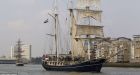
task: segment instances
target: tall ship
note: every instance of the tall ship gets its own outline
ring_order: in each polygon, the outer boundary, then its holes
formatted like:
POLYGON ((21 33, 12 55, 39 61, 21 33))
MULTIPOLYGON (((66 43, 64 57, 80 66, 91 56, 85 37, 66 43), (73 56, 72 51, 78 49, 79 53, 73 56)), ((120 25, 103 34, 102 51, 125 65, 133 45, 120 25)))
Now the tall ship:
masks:
POLYGON ((22 46, 20 39, 17 41, 16 48, 17 46, 16 50, 17 48, 16 52, 16 56, 15 54, 16 58, 16 66, 24 66, 23 60, 22 55, 23 57, 22 53, 23 51, 21 49, 21 44, 22 46))
MULTIPOLYGON (((102 41, 100 40, 104 39, 103 26, 101 26, 101 16, 102 12, 100 8, 100 0, 73 0, 76 2, 73 2, 72 0, 69 2, 71 6, 69 7, 70 17, 70 34, 71 40, 70 44, 71 48, 70 52, 67 54, 58 54, 58 31, 57 33, 59 21, 58 19, 59 15, 58 13, 54 13, 53 15, 48 14, 54 18, 55 30, 54 39, 55 37, 55 50, 56 48, 55 54, 47 54, 43 55, 42 60, 42 66, 48 71, 70 71, 89 72, 100 72, 103 64, 106 60, 105 58, 96 58, 96 52, 98 43, 96 42, 102 41), (73 5, 74 7, 73 3, 76 4, 76 8, 72 7, 73 5)), ((48 21, 44 22, 45 23, 48 21)))

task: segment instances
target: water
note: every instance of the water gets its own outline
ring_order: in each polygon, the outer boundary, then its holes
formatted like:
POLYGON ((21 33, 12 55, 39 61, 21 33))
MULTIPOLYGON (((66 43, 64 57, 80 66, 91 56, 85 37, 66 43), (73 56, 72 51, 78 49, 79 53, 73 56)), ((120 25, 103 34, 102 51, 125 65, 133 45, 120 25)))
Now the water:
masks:
POLYGON ((16 67, 18 66, 7 64, 9 65, 5 64, 0 64, 0 75, 140 75, 140 68, 115 68, 107 67, 103 67, 101 73, 87 72, 66 72, 50 71, 45 71, 42 67, 41 65, 26 65, 22 67, 16 67))

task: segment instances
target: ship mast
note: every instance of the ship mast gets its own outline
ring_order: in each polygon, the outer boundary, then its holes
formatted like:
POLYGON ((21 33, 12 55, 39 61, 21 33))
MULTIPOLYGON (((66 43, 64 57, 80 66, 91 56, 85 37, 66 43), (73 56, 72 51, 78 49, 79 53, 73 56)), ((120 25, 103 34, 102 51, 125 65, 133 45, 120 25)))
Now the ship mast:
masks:
POLYGON ((21 43, 20 38, 17 42, 17 52, 16 56, 17 60, 17 63, 22 63, 22 53, 23 51, 21 49, 21 43))
MULTIPOLYGON (((72 50, 73 56, 78 56, 76 55, 83 57, 87 57, 86 59, 90 60, 91 58, 91 56, 95 55, 95 49, 93 49, 96 42, 96 37, 98 37, 103 38, 104 36, 103 30, 103 26, 99 25, 101 24, 101 17, 102 11, 100 9, 100 0, 77 0, 77 5, 75 9, 74 8, 70 9, 71 23, 72 21, 71 26, 71 30, 72 36, 71 34, 72 40, 72 50), (83 45, 83 43, 87 43, 87 45, 83 45), (84 20, 85 23, 81 22, 84 20)), ((92 58, 96 58, 94 57, 92 57, 92 58)))
MULTIPOLYGON (((55 25, 54 23, 55 27, 54 25, 55 30, 54 28, 54 32, 55 46, 55 51, 56 49, 55 53, 56 57, 56 61, 58 62, 58 48, 59 50, 58 45, 58 18, 57 7, 57 3, 56 5, 57 1, 58 0, 54 0, 54 9, 52 14, 48 13, 48 15, 52 17, 54 20, 55 25)), ((56 65, 57 65, 57 64, 56 63, 56 65)))

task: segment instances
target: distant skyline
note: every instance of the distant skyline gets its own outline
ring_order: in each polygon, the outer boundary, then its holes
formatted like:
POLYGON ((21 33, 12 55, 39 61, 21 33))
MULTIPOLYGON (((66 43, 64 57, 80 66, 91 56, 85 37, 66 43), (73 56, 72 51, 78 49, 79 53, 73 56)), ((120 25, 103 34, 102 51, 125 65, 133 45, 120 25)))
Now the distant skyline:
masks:
MULTIPOLYGON (((44 34, 49 33, 51 33, 52 29, 50 28, 52 27, 50 23, 53 21, 49 20, 49 23, 45 24, 43 24, 43 21, 47 19, 48 19, 49 16, 47 14, 51 9, 53 5, 53 0, 1 0, 0 3, 0 52, 0 56, 8 54, 10 55, 10 47, 16 44, 17 40, 20 38, 23 43, 30 44, 32 45, 32 53, 33 57, 36 56, 42 56, 44 49, 49 49, 49 47, 48 47, 51 40, 47 39, 51 37, 49 37, 44 34)), ((101 5, 103 12, 102 20, 102 24, 104 27, 104 32, 106 37, 125 37, 132 38, 133 35, 139 35, 140 33, 140 14, 139 16, 140 10, 140 4, 139 6, 140 0, 101 0, 101 5)), ((67 1, 69 0, 58 0, 59 9, 60 17, 64 17, 67 13, 67 1)), ((65 29, 65 26, 66 28, 65 22, 61 22, 61 29, 63 24, 65 29)), ((63 35, 66 35, 68 33, 63 30, 62 29, 63 35)), ((62 18, 61 19, 60 21, 62 21, 62 18)))

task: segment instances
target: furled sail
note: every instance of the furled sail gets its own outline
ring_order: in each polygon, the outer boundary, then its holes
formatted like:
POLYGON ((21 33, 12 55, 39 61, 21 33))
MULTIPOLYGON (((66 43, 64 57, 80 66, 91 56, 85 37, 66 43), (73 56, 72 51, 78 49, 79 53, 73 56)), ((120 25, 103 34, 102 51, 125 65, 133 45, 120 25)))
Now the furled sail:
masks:
POLYGON ((77 8, 84 8, 88 6, 93 8, 96 9, 100 9, 100 0, 78 0, 77 8))
POLYGON ((102 11, 98 10, 89 10, 77 9, 78 13, 79 14, 77 14, 79 19, 83 18, 90 17, 96 20, 101 22, 101 15, 102 11))
POLYGON ((103 26, 98 26, 84 25, 77 25, 77 30, 76 34, 77 36, 84 35, 94 35, 99 37, 103 37, 103 26))

